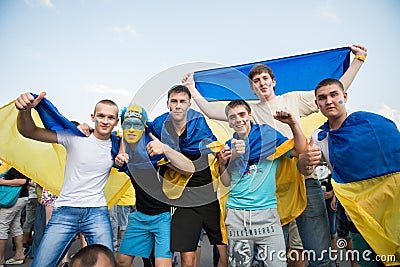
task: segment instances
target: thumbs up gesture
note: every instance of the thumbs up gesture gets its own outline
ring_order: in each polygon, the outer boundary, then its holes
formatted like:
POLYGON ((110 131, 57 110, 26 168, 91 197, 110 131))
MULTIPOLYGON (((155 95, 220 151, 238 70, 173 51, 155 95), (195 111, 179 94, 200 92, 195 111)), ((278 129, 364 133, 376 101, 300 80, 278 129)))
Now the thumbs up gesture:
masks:
POLYGON ((320 163, 321 157, 321 151, 319 147, 315 146, 314 145, 314 139, 315 138, 311 137, 310 142, 305 151, 299 155, 299 160, 298 160, 301 167, 298 169, 304 174, 309 173, 313 171, 314 167, 320 163))
POLYGON ((43 92, 35 99, 31 93, 26 93, 22 94, 16 99, 15 104, 16 108, 19 110, 25 110, 33 108, 45 97, 46 93, 47 92, 43 92))
POLYGON ((164 153, 164 150, 163 143, 151 133, 149 133, 150 138, 151 136, 152 141, 151 141, 146 145, 146 149, 149 155, 152 156, 156 155, 160 155, 164 153))
POLYGON ((231 141, 232 145, 232 157, 233 159, 240 156, 241 155, 245 154, 245 144, 244 140, 238 139, 234 139, 234 137, 231 141))

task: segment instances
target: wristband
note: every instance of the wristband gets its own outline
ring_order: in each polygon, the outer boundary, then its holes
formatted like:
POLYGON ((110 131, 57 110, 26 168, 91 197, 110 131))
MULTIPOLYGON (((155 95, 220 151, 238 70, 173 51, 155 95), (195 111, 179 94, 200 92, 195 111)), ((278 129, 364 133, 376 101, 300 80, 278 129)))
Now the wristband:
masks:
POLYGON ((357 59, 361 61, 365 62, 366 58, 365 56, 355 55, 354 59, 357 59))

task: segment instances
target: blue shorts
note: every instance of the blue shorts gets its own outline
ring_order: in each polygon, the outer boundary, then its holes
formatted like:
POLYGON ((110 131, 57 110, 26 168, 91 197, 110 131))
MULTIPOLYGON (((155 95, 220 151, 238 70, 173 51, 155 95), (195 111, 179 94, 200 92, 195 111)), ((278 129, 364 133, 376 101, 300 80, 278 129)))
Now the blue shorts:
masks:
POLYGON ((173 254, 170 249, 170 240, 171 218, 170 212, 166 212, 156 215, 147 215, 136 210, 129 215, 129 222, 121 242, 119 253, 132 256, 138 256, 146 258, 149 258, 154 245, 154 252, 155 258, 172 258, 173 254))

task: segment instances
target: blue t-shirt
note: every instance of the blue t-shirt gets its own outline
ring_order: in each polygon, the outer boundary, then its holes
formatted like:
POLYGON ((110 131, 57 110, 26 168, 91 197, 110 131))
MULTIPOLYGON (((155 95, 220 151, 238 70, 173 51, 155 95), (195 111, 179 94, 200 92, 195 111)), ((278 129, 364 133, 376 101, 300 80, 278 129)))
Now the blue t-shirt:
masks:
MULTIPOLYGON (((226 205, 228 208, 244 210, 258 210, 277 207, 276 188, 276 175, 280 160, 280 158, 273 160, 262 160, 257 163, 250 164, 250 167, 248 171, 240 176, 240 171, 230 170, 231 180, 229 195, 226 205)), ((292 149, 283 155, 290 157, 292 149)))

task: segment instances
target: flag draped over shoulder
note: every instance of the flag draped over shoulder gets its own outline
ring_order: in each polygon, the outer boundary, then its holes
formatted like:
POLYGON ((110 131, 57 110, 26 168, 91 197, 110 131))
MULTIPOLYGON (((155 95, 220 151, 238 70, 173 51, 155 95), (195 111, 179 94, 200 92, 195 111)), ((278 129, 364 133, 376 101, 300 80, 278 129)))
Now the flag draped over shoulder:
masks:
MULTIPOLYGON (((266 124, 261 125, 257 124, 252 124, 252 127, 248 137, 245 141, 246 147, 246 153, 236 158, 234 162, 232 162, 228 168, 234 167, 235 169, 239 169, 241 174, 243 174, 248 171, 250 167, 249 162, 255 163, 268 157, 274 154, 281 145, 288 140, 288 139, 281 134, 270 126, 266 124)), ((235 131, 233 135, 233 139, 240 139, 235 131)), ((226 142, 229 147, 233 148, 232 146, 231 139, 226 142)), ((291 147, 281 154, 279 152, 279 157, 293 147, 291 147)))
MULTIPOLYGON (((40 142, 23 137, 17 130, 17 119, 18 111, 15 107, 14 100, 6 105, 0 108, 0 122, 2 126, 0 132, 2 137, 0 140, 0 158, 43 187, 49 190, 55 195, 59 195, 64 178, 64 171, 66 155, 65 147, 59 145, 40 142)), ((61 115, 48 99, 43 98, 41 102, 36 106, 36 110, 32 109, 32 117, 38 127, 43 127, 53 130, 58 130, 67 129, 77 135, 84 136, 73 123, 61 115)), ((113 168, 110 173, 110 178, 107 182, 105 188, 105 194, 109 208, 115 204, 118 200, 129 188, 129 178, 124 174, 113 168)), ((112 138, 114 150, 118 149, 116 145, 118 144, 115 132, 112 138)))
MULTIPOLYGON (((296 165, 296 160, 281 156, 294 148, 294 139, 288 139, 282 135, 277 131, 268 125, 264 124, 263 125, 253 124, 252 129, 247 139, 249 147, 245 155, 241 156, 239 161, 235 161, 236 168, 240 169, 242 173, 248 170, 249 166, 248 162, 257 162, 261 159, 265 159, 272 160, 280 157, 280 161, 276 177, 276 190, 278 211, 282 225, 285 225, 300 215, 304 211, 306 204, 306 198, 303 178, 297 170, 296 165)), ((231 147, 231 140, 226 143, 231 147)), ((233 137, 238 139, 236 132, 233 137)))
MULTIPOLYGON (((182 138, 177 137, 171 123, 171 118, 168 112, 161 115, 152 122, 148 123, 150 131, 162 142, 174 149, 183 153, 198 155, 203 155, 208 154, 212 174, 214 183, 214 189, 217 190, 217 184, 216 182, 219 177, 219 172, 216 167, 217 161, 214 153, 218 152, 223 146, 214 135, 208 125, 204 117, 201 113, 191 109, 187 112, 186 137, 182 138)), ((165 194, 171 199, 176 199, 180 197, 191 176, 184 176, 173 170, 170 168, 164 176, 163 189, 165 194)))
POLYGON ((178 141, 175 133, 171 133, 171 122, 172 118, 170 117, 169 112, 163 114, 156 118, 153 122, 149 122, 149 128, 151 132, 164 143, 168 145, 172 148, 188 154, 207 154, 212 152, 207 146, 213 142, 217 141, 217 140, 207 123, 202 113, 189 109, 187 115, 187 121, 186 128, 187 134, 185 138, 180 138, 178 141))
MULTIPOLYGON (((152 122, 148 123, 150 131, 159 139, 164 143, 169 145, 172 148, 183 153, 199 155, 208 155, 208 160, 212 176, 214 190, 217 191, 219 186, 220 203, 221 211, 220 224, 223 241, 225 244, 227 241, 226 230, 224 221, 225 215, 225 205, 228 189, 220 183, 219 167, 216 155, 224 145, 217 140, 203 115, 195 110, 189 109, 187 115, 186 131, 187 133, 185 138, 179 138, 174 134, 174 130, 171 126, 171 120, 169 113, 165 113, 158 117, 152 122)), ((191 176, 185 176, 169 168, 164 175, 163 186, 163 190, 167 197, 171 199, 176 199, 181 196, 191 176)))
POLYGON ((350 58, 350 49, 346 47, 328 50, 265 61, 214 69, 199 71, 194 73, 194 78, 196 86, 201 95, 209 101, 226 101, 239 99, 250 100, 259 100, 250 89, 247 76, 251 68, 256 64, 265 64, 272 68, 278 82, 275 88, 275 94, 280 95, 292 91, 308 91, 314 89, 319 82, 326 78, 334 78, 339 79, 349 66, 350 58))
POLYGON ((388 266, 400 264, 400 151, 400 134, 395 124, 386 118, 379 115, 367 112, 356 112, 349 115, 340 128, 336 130, 330 130, 328 122, 321 126, 318 136, 320 140, 328 135, 329 155, 332 166, 332 183, 336 195, 362 236, 376 253, 384 259, 389 255, 396 255, 396 262, 388 260, 383 262, 388 266))

